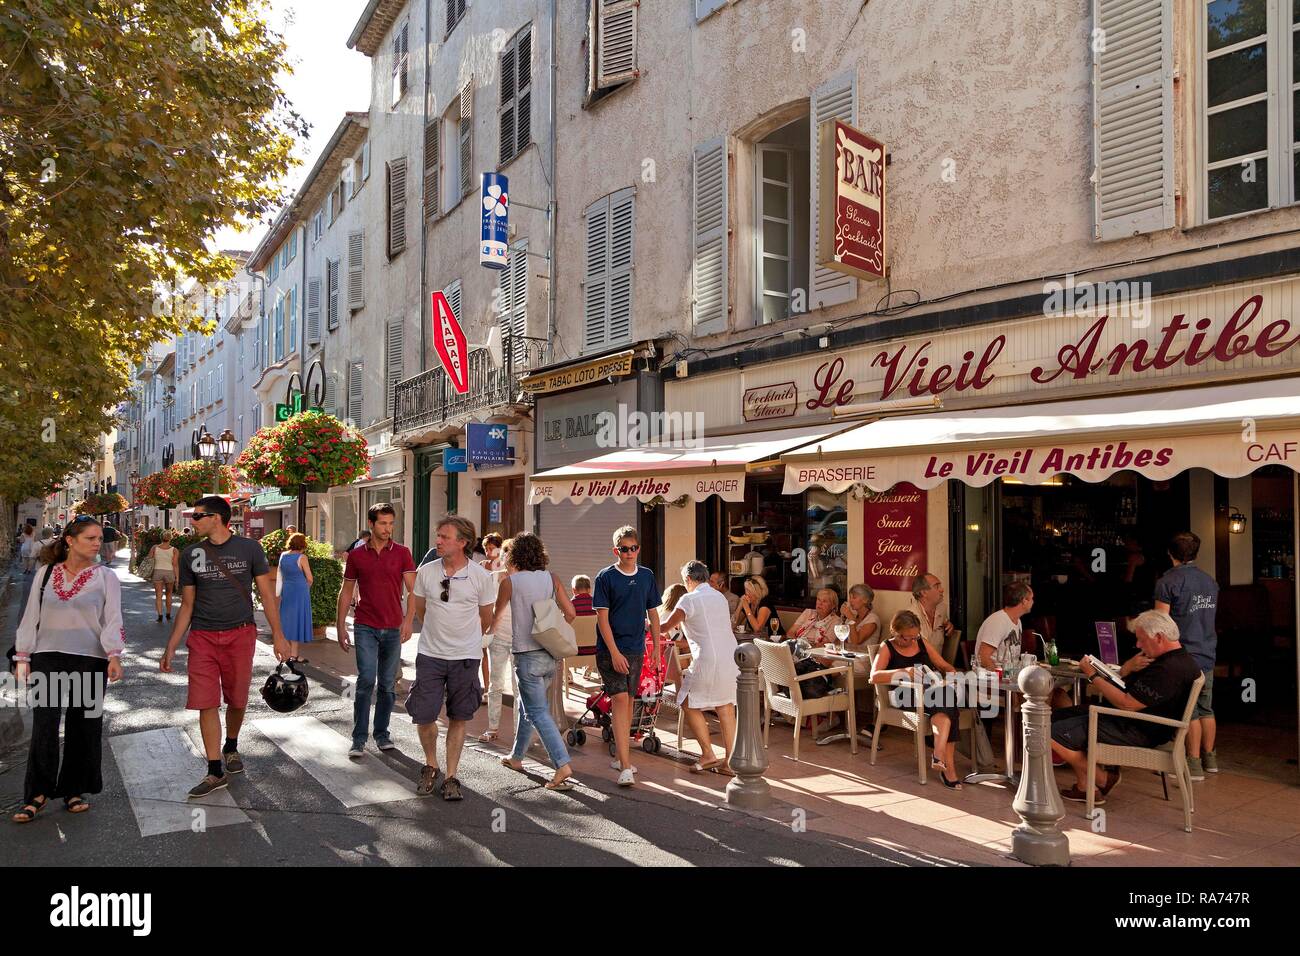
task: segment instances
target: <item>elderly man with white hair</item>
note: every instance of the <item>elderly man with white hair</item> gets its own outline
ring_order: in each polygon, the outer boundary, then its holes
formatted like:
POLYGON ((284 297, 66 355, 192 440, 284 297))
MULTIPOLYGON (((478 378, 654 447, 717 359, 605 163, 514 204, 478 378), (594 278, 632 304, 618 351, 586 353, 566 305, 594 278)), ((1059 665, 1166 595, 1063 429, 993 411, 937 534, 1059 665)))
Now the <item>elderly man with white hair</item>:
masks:
MULTIPOLYGON (((1099 689, 1106 706, 1129 711, 1138 711, 1176 720, 1181 719, 1192 686, 1201 672, 1196 661, 1181 644, 1177 625, 1167 613, 1152 610, 1141 614, 1134 622, 1139 650, 1151 663, 1125 678, 1126 690, 1122 690, 1104 678, 1097 679, 1097 671, 1086 658, 1080 666, 1088 682, 1099 689)), ((1075 773, 1076 784, 1061 793, 1066 800, 1086 802, 1088 707, 1082 706, 1055 711, 1052 716, 1052 751, 1054 756, 1064 760, 1075 773)), ((1121 746, 1157 747, 1173 738, 1174 730, 1165 725, 1123 719, 1103 714, 1098 719, 1097 742, 1121 746)), ((1120 779, 1119 769, 1106 770, 1098 766, 1096 804, 1101 804, 1120 779)))

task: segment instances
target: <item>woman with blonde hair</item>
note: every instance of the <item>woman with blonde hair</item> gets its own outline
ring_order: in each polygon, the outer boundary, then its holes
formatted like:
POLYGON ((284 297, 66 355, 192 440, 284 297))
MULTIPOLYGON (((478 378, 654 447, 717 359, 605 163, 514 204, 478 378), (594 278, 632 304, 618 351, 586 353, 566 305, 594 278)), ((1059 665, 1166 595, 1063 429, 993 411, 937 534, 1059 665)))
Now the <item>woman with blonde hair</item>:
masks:
MULTIPOLYGON (((954 673, 954 669, 931 644, 921 639, 921 621, 913 611, 903 610, 896 614, 889 625, 893 637, 880 644, 871 676, 872 684, 887 684, 904 681, 916 684, 911 693, 921 693, 924 686, 923 664, 942 673, 954 673)), ((925 709, 933 728, 934 749, 931 766, 940 772, 945 787, 956 790, 963 789, 955 768, 955 745, 959 725, 960 709, 954 706, 932 706, 927 700, 925 709)))
MULTIPOLYGON (((507 604, 495 621, 493 628, 484 634, 484 654, 490 663, 486 684, 487 690, 488 728, 479 738, 483 742, 498 741, 504 684, 512 659, 513 627, 511 606, 507 604)), ((508 539, 501 542, 498 553, 499 567, 491 573, 498 589, 511 573, 509 565, 514 539, 508 539)))
POLYGON ((769 622, 774 620, 778 623, 776 629, 771 631, 773 639, 782 631, 774 602, 765 579, 759 575, 752 575, 745 581, 744 592, 732 621, 756 634, 764 633, 770 626, 769 622))
POLYGON ((157 622, 163 622, 165 612, 167 620, 171 621, 171 608, 178 576, 179 550, 170 544, 175 534, 169 528, 162 532, 162 540, 151 548, 149 555, 153 562, 153 572, 150 579, 153 584, 155 592, 155 606, 157 614, 157 622))

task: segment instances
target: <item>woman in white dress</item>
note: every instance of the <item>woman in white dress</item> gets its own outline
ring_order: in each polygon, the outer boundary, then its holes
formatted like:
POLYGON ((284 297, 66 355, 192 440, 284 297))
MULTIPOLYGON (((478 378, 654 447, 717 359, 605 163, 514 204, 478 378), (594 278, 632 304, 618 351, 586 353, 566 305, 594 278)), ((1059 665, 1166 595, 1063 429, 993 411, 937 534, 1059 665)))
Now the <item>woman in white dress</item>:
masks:
POLYGON ((725 596, 708 585, 709 570, 701 561, 691 561, 682 567, 681 576, 687 592, 679 598, 673 611, 661 625, 662 631, 669 632, 680 625, 692 652, 692 662, 682 675, 677 703, 683 710, 692 735, 701 746, 701 758, 690 768, 694 773, 713 772, 729 776, 733 775, 728 766, 735 740, 737 679, 739 671, 734 659, 736 640, 731 627, 729 607, 725 596), (720 761, 714 754, 709 728, 704 712, 712 709, 717 714, 721 728, 725 755, 720 761))

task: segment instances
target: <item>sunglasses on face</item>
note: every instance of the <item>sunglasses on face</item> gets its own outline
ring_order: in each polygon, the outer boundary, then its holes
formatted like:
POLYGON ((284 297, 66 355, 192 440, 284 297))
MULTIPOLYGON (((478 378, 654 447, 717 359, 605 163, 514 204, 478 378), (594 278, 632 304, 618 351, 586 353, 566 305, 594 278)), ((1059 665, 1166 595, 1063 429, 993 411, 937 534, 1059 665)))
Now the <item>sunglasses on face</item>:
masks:
POLYGON ((211 513, 193 512, 191 515, 191 520, 196 521, 200 520, 204 518, 212 516, 211 513))
POLYGON ((452 578, 448 577, 444 577, 441 584, 441 589, 440 600, 444 602, 449 602, 449 589, 452 578))
POLYGON ((639 549, 639 545, 634 545, 632 546, 619 546, 616 550, 621 554, 636 553, 639 549))

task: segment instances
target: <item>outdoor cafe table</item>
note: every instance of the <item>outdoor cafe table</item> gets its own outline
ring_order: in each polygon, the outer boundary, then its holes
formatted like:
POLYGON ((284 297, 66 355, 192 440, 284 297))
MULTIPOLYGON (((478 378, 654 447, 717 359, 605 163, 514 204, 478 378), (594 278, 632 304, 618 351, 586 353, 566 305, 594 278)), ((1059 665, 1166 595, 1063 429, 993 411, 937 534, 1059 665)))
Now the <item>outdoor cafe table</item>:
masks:
MULTIPOLYGON (((1004 729, 1004 749, 1005 769, 1001 771, 973 772, 964 778, 966 783, 977 783, 997 781, 1018 785, 1019 777, 1015 770, 1015 720, 1016 714, 1015 701, 1020 695, 1018 676, 1004 677, 999 681, 999 693, 1003 695, 1004 729)), ((1066 663, 1048 667, 1054 677, 1073 680, 1075 687, 1075 701, 1079 701, 1079 689, 1083 674, 1076 665, 1066 663)))
MULTIPOLYGON (((870 674, 870 662, 864 652, 852 652, 842 654, 828 645, 812 647, 810 656, 829 667, 848 665, 849 671, 844 675, 835 675, 836 683, 843 683, 847 692, 851 694, 850 706, 857 710, 856 696, 861 689, 874 694, 874 686, 869 681, 869 676, 865 682, 855 678, 854 667, 859 660, 867 662, 867 673, 870 674)), ((846 722, 844 729, 816 739, 815 743, 820 746, 849 739, 846 722)), ((858 735, 868 741, 872 738, 870 733, 864 729, 858 729, 858 735)))

